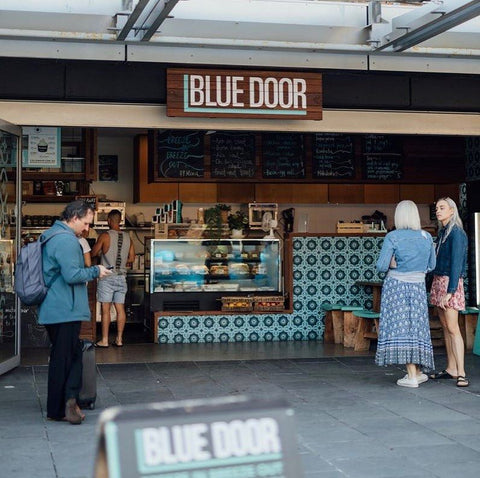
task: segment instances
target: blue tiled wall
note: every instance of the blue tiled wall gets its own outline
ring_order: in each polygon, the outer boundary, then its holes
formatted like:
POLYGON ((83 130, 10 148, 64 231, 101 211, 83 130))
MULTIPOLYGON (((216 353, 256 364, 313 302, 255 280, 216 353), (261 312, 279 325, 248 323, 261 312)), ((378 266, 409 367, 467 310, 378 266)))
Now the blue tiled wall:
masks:
POLYGON ((224 342, 306 340, 322 339, 324 329, 321 305, 326 302, 360 306, 371 309, 372 305, 371 289, 355 285, 356 281, 374 281, 380 279, 375 269, 376 262, 384 237, 350 237, 340 236, 330 237, 321 237, 297 237, 293 239, 293 306, 294 310, 292 314, 281 314, 189 316, 164 316, 159 319, 158 330, 159 343, 224 342))

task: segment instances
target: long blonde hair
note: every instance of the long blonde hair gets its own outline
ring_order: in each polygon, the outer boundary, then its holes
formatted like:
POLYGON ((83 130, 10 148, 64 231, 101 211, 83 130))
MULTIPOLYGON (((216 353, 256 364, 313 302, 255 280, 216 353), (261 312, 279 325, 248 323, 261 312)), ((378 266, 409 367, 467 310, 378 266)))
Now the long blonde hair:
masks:
POLYGON ((442 239, 442 243, 444 243, 451 231, 455 225, 463 230, 463 223, 459 215, 457 206, 454 200, 448 197, 444 197, 437 200, 437 204, 440 201, 445 201, 453 210, 453 214, 449 221, 444 227, 441 221, 438 221, 439 225, 439 229, 445 228, 445 233, 442 239))

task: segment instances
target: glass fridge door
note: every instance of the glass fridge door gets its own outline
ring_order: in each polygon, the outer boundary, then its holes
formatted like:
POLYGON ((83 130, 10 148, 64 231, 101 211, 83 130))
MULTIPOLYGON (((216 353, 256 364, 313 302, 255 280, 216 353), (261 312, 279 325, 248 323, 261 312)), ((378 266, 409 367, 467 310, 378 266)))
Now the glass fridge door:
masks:
POLYGON ((191 239, 187 240, 179 239, 153 239, 151 246, 151 259, 150 292, 267 292, 282 293, 281 272, 280 243, 279 239, 231 239, 219 240, 191 239))

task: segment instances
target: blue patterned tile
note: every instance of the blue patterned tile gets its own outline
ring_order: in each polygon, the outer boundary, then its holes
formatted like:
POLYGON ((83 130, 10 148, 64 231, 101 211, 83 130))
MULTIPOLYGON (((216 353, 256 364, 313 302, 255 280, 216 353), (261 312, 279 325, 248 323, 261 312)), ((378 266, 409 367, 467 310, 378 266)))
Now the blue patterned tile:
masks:
POLYGON ((372 308, 371 290, 354 284, 358 281, 378 280, 382 278, 375 270, 375 264, 383 241, 382 237, 311 237, 307 238, 295 238, 293 242, 293 302, 294 314, 276 314, 254 315, 245 314, 218 316, 197 316, 188 318, 184 316, 164 317, 159 318, 159 334, 158 339, 160 343, 205 342, 224 342, 306 340, 322 340, 324 328, 324 312, 320 309, 323 303, 336 303, 372 308))

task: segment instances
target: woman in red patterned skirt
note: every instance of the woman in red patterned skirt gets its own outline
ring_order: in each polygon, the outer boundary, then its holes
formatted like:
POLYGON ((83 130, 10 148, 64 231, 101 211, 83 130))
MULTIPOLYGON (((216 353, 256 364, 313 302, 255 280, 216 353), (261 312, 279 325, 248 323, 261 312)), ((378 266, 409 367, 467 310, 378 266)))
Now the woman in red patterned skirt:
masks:
POLYGON ((436 215, 440 227, 436 245, 437 259, 431 291, 430 302, 437 307, 444 333, 447 356, 447 366, 445 370, 432 374, 429 378, 436 379, 456 379, 457 387, 468 387, 469 383, 464 367, 464 342, 459 328, 458 317, 458 311, 465 309, 465 300, 463 284, 463 278, 466 271, 467 249, 467 238, 455 202, 447 197, 438 200, 436 204, 436 215))

